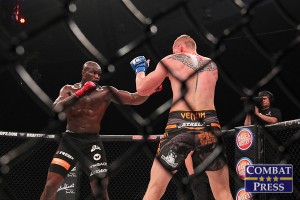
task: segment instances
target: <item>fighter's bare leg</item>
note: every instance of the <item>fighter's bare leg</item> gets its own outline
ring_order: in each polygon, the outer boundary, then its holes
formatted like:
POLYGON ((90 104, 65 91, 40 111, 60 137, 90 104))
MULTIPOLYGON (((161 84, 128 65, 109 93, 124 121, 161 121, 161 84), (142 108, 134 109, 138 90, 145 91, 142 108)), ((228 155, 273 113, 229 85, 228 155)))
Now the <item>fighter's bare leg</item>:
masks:
POLYGON ((229 184, 229 178, 228 167, 226 164, 222 169, 215 171, 206 171, 206 172, 208 176, 211 188, 214 196, 216 200, 233 200, 232 193, 231 195, 229 184))
POLYGON ((151 170, 150 181, 146 192, 144 197, 143 200, 156 200, 161 199, 167 187, 169 182, 176 171, 175 171, 172 173, 171 173, 164 168, 156 158, 155 157, 151 170))
POLYGON ((108 189, 107 191, 108 185, 108 177, 106 177, 101 180, 100 179, 101 183, 98 182, 99 179, 95 179, 90 182, 90 185, 93 193, 97 200, 109 200, 108 193, 108 189))
POLYGON ((62 182, 63 182, 64 178, 63 176, 57 173, 52 172, 48 172, 47 180, 45 185, 44 190, 40 198, 40 200, 55 200, 56 198, 56 194, 58 189, 62 182))

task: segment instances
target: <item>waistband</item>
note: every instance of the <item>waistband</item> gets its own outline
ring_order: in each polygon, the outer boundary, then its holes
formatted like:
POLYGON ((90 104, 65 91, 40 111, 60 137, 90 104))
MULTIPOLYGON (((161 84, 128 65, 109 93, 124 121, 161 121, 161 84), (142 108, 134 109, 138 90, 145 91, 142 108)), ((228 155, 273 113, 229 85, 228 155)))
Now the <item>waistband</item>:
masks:
POLYGON ((90 137, 97 136, 100 134, 98 133, 76 133, 72 131, 68 130, 67 130, 63 133, 69 136, 81 137, 85 138, 83 137, 90 137))
POLYGON ((195 120, 199 119, 203 119, 211 116, 215 116, 217 115, 216 110, 203 110, 201 111, 174 111, 169 113, 169 117, 174 118, 178 118, 182 119, 195 121, 195 120))

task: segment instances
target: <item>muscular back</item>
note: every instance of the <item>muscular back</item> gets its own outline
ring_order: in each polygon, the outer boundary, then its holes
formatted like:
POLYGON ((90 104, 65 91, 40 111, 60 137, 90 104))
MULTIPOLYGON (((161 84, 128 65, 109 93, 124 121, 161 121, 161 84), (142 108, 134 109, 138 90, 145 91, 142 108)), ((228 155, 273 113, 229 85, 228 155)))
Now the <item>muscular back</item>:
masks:
POLYGON ((168 56, 161 61, 167 63, 166 65, 168 69, 168 76, 170 80, 173 92, 173 105, 170 111, 181 110, 200 110, 215 109, 214 102, 214 96, 216 83, 218 78, 218 74, 217 67, 209 58, 203 57, 199 55, 194 55, 186 53, 182 53, 178 54, 173 54, 168 56), (181 98, 184 93, 184 97, 182 100, 181 98), (186 88, 186 91, 183 89, 186 88))

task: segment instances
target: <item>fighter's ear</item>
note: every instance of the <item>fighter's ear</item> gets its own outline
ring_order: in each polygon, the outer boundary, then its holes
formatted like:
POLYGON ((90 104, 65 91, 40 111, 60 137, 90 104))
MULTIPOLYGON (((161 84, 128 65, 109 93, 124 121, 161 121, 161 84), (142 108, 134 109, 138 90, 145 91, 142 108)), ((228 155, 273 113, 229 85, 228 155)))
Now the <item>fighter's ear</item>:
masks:
POLYGON ((184 52, 184 48, 182 44, 179 44, 178 47, 180 51, 180 52, 184 52))

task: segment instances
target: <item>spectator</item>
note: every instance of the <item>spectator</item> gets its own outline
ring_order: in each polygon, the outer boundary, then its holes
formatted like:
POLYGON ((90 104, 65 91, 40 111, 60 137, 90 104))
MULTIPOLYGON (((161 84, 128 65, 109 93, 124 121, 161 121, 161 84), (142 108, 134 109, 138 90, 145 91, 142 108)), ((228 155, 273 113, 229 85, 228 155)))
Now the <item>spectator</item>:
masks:
POLYGON ((258 93, 258 97, 261 97, 258 103, 259 104, 254 106, 254 110, 248 113, 246 116, 244 123, 245 126, 256 124, 264 125, 273 124, 281 121, 281 111, 277 108, 272 107, 272 106, 274 102, 274 96, 271 92, 267 91, 262 91, 258 93))

